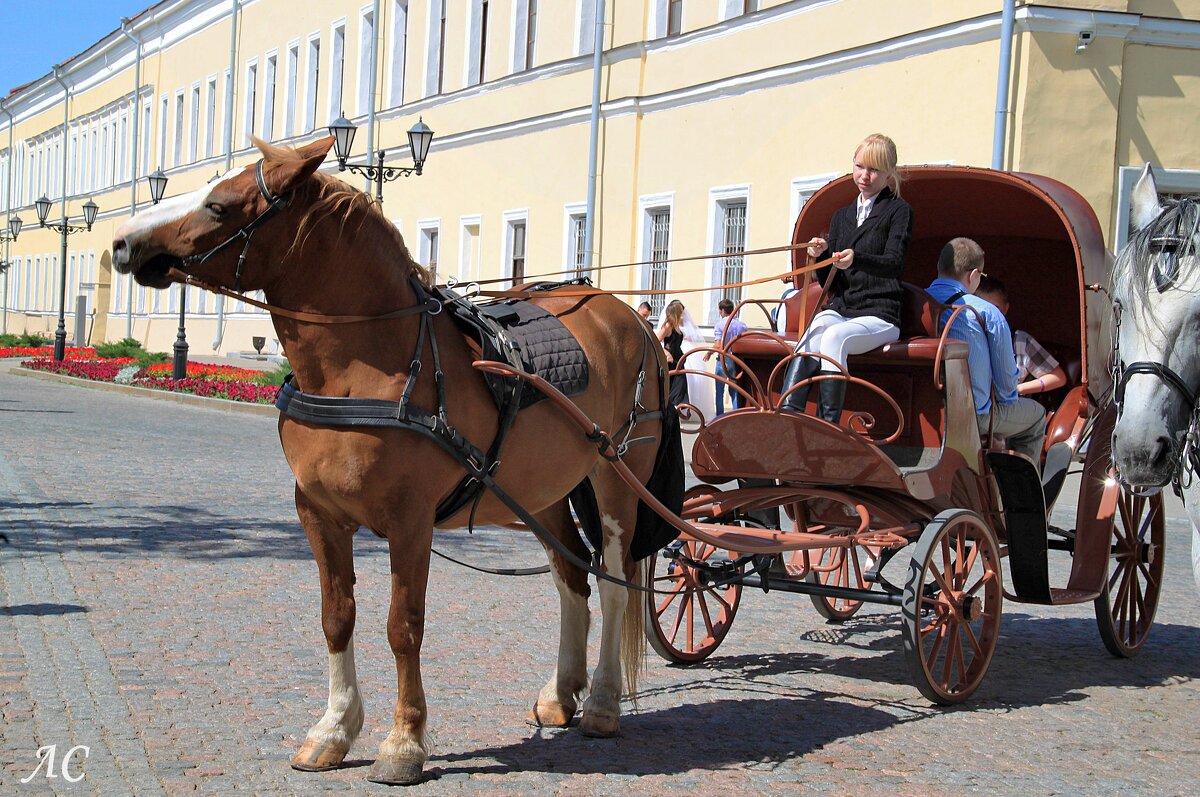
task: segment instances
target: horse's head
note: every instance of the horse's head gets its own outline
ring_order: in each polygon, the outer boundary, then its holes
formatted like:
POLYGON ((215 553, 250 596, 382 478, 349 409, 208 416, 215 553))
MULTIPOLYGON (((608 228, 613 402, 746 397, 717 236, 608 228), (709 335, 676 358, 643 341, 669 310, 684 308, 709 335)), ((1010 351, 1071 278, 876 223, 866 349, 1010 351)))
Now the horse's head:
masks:
POLYGON ((118 229, 113 244, 113 262, 120 273, 132 273, 139 284, 161 289, 172 283, 168 271, 173 267, 210 284, 244 290, 262 289, 276 280, 281 258, 250 258, 238 265, 251 235, 258 251, 278 251, 278 242, 294 238, 294 228, 266 223, 275 213, 285 213, 293 192, 319 168, 334 139, 328 137, 294 151, 255 141, 263 156, 262 162, 228 172, 224 177, 187 194, 173 197, 138 213, 118 229))
POLYGON ((1152 171, 1148 163, 1132 195, 1131 226, 1136 230, 1115 263, 1113 281, 1120 361, 1116 387, 1120 413, 1113 437, 1113 459, 1124 481, 1134 486, 1162 486, 1174 476, 1196 405, 1196 393, 1200 386, 1200 196, 1160 202, 1152 171))

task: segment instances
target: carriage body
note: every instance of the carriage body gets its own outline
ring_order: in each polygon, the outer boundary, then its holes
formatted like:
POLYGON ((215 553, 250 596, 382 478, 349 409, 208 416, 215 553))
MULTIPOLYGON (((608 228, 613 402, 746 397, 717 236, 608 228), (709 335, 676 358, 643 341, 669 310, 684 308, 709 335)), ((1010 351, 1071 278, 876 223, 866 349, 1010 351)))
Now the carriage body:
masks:
MULTIPOLYGON (((827 619, 846 619, 866 602, 900 605, 910 666, 922 692, 936 702, 955 703, 971 695, 987 668, 998 627, 1002 598, 1049 605, 1095 601, 1103 640, 1119 656, 1138 651, 1152 620, 1158 582, 1135 593, 1118 557, 1161 574, 1162 502, 1127 496, 1109 475, 1109 440, 1115 412, 1104 398, 1109 389, 1108 301, 1101 291, 1110 263, 1097 219, 1079 193, 1047 177, 973 168, 931 166, 903 169, 902 194, 914 209, 899 340, 849 360, 846 405, 838 425, 821 420, 812 409, 803 414, 778 410, 783 370, 821 298, 821 285, 797 276, 798 292, 786 300, 786 330, 754 329, 757 302, 742 303, 750 331, 717 346, 738 360, 745 406, 701 424, 693 448, 692 471, 707 486, 694 488, 685 510, 698 534, 660 568, 659 585, 686 575, 703 585, 705 567, 720 574, 743 562, 741 579, 713 580, 712 604, 696 612, 668 601, 656 606, 651 642, 660 653, 675 660, 703 659, 728 631, 743 585, 808 594, 827 619), (920 288, 934 280, 940 248, 958 235, 976 239, 985 251, 987 271, 1009 284, 1012 328, 1028 330, 1064 365, 1069 384, 1037 398, 1049 411, 1043 458, 1066 460, 1080 477, 1075 529, 1056 529, 1049 524, 1049 510, 1066 477, 1043 488, 1035 465, 977 430, 965 343, 950 337, 941 319, 946 308, 920 288), (888 563, 909 549, 913 552, 903 588, 888 578, 888 563), (691 643, 679 644, 681 626, 675 611, 704 617, 703 627, 687 629, 691 643), (1070 554, 1070 576, 1051 577, 1050 557, 1070 554), (779 546, 777 558, 738 556, 768 541, 779 546), (962 633, 962 653, 951 654, 941 640, 962 633)), ((804 205, 792 232, 795 245, 821 236, 835 210, 851 203, 857 191, 848 175, 825 185, 804 205)), ((792 252, 796 269, 812 262, 804 249, 792 252)))

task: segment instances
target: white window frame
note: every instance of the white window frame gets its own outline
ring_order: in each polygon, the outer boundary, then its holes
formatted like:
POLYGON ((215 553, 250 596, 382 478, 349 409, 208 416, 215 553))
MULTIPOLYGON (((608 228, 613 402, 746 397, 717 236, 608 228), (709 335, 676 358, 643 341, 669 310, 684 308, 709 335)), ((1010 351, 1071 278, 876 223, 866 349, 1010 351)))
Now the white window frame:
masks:
MULTIPOLYGON (((652 286, 651 280, 652 266, 647 262, 651 260, 653 243, 652 228, 652 214, 656 211, 667 210, 671 220, 671 227, 667 244, 667 259, 671 259, 675 241, 675 192, 662 192, 640 196, 638 203, 639 212, 638 249, 641 261, 646 261, 646 265, 639 266, 636 277, 638 286, 643 290, 650 290, 652 286)), ((667 297, 644 294, 638 298, 638 302, 647 300, 655 309, 656 318, 667 297)), ((665 288, 669 290, 672 286, 672 269, 668 264, 666 272, 665 288)))
POLYGON ((261 136, 264 140, 270 142, 274 140, 275 136, 274 130, 276 117, 275 110, 277 96, 278 74, 278 50, 273 50, 266 53, 264 57, 263 92, 261 136))
POLYGON ((393 0, 392 13, 392 33, 389 44, 389 74, 388 107, 396 107, 402 105, 404 100, 407 48, 408 21, 410 4, 409 0, 393 0))
POLYGON ((319 92, 320 60, 321 50, 321 35, 319 31, 308 36, 306 42, 306 79, 305 122, 302 128, 303 132, 310 132, 316 129, 317 107, 319 92))
POLYGON ((370 95, 370 89, 372 41, 377 35, 373 6, 368 5, 359 9, 359 39, 357 81, 356 90, 356 114, 361 115, 368 114, 372 107, 372 99, 370 95))
MULTIPOLYGON (((724 246, 724 222, 726 209, 731 205, 746 204, 743 249, 748 249, 751 235, 751 184, 739 184, 712 188, 709 192, 708 232, 709 254, 719 254, 724 246)), ((723 296, 714 291, 707 291, 705 303, 705 323, 711 325, 718 319, 717 305, 723 296)), ((706 274, 706 287, 711 288, 721 283, 719 276, 724 270, 724 263, 722 258, 713 258, 706 274)), ((749 261, 743 257, 743 280, 748 275, 749 261)))
MULTIPOLYGON (((1116 207, 1115 228, 1109 239, 1113 242, 1112 251, 1118 253, 1123 249, 1130 237, 1130 217, 1132 192, 1145 166, 1118 166, 1118 185, 1116 207)), ((1159 193, 1200 194, 1200 170, 1154 168, 1155 184, 1159 193)))
POLYGON ((190 122, 189 155, 189 162, 194 163, 200 159, 200 128, 199 130, 201 84, 195 81, 191 88, 191 96, 192 102, 190 122))
POLYGON ((445 44, 442 40, 442 27, 441 23, 445 0, 429 0, 428 30, 425 63, 424 96, 428 97, 436 95, 441 92, 444 81, 444 54, 445 44))
POLYGON ((439 218, 421 220, 417 221, 418 239, 418 262, 422 265, 428 267, 431 253, 430 248, 431 241, 429 233, 433 233, 437 236, 438 246, 438 257, 436 263, 437 271, 434 276, 444 272, 444 263, 443 259, 444 249, 444 242, 441 235, 441 222, 439 218))
POLYGON ((459 217, 460 245, 458 271, 459 279, 465 281, 479 280, 483 268, 484 232, 481 214, 471 214, 459 217), (472 252, 468 244, 470 235, 469 228, 476 227, 478 231, 477 251, 479 258, 474 270, 476 273, 472 274, 470 261, 472 252))
POLYGON ((217 75, 209 75, 206 81, 208 95, 205 114, 205 141, 204 152, 206 158, 214 157, 216 141, 216 118, 218 83, 217 75))
POLYGON ((487 65, 483 62, 486 57, 486 45, 485 36, 487 32, 483 22, 482 10, 484 0, 469 0, 469 23, 467 27, 467 38, 465 52, 464 79, 464 86, 474 86, 484 82, 484 72, 487 65))
POLYGON ((511 60, 511 72, 516 73, 533 68, 536 58, 537 42, 537 29, 535 24, 533 50, 533 57, 529 57, 527 50, 528 36, 529 9, 531 3, 535 4, 535 9, 540 12, 540 8, 536 6, 537 0, 514 0, 510 38, 512 55, 511 60))
POLYGON ((816 191, 837 177, 838 173, 831 172, 822 174, 796 177, 790 181, 789 196, 789 213, 790 225, 794 227, 794 223, 803 207, 816 191))
POLYGON ((300 43, 298 39, 290 41, 287 45, 286 75, 283 136, 289 138, 296 134, 296 113, 300 51, 300 43))
POLYGON ((762 9, 759 0, 718 0, 720 7, 720 20, 723 21, 753 13, 762 9))
POLYGON ((257 114, 257 103, 258 97, 257 90, 259 61, 257 57, 247 61, 244 71, 244 79, 243 94, 244 98, 243 119, 243 130, 247 146, 249 143, 249 137, 255 134, 255 118, 257 114))
POLYGON ((576 4, 575 27, 576 32, 575 51, 576 56, 593 54, 595 39, 596 7, 596 0, 577 0, 576 4))
POLYGON ((579 253, 574 227, 574 219, 582 218, 586 226, 587 202, 576 202, 564 204, 563 215, 562 257, 563 270, 569 270, 573 273, 564 275, 567 278, 573 278, 577 257, 579 253))
POLYGON ((185 90, 181 88, 176 91, 173 104, 174 108, 173 128, 174 134, 172 149, 172 165, 176 167, 182 165, 184 156, 184 132, 185 90))
POLYGON ((504 240, 501 255, 502 273, 505 278, 511 280, 514 276, 512 267, 514 240, 514 227, 519 224, 525 224, 525 254, 526 268, 528 268, 529 239, 528 208, 506 211, 502 214, 504 225, 504 240))
POLYGON ((150 167, 152 132, 152 114, 153 98, 148 96, 143 102, 141 107, 142 121, 140 132, 142 152, 141 161, 141 176, 148 175, 152 171, 150 167))
POLYGON ((332 22, 331 29, 330 65, 329 72, 329 118, 333 119, 344 113, 345 49, 346 17, 332 22))

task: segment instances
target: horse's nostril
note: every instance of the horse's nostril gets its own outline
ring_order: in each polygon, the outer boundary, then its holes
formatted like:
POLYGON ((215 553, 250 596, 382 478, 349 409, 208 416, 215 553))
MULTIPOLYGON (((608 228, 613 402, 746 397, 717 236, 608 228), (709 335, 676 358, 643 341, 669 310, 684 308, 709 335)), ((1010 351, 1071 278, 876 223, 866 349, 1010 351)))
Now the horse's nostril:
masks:
POLYGON ((124 239, 114 239, 112 247, 114 253, 123 252, 127 249, 127 245, 124 239))
POLYGON ((1165 436, 1157 438, 1150 460, 1151 465, 1158 467, 1166 465, 1171 452, 1170 441, 1165 436))

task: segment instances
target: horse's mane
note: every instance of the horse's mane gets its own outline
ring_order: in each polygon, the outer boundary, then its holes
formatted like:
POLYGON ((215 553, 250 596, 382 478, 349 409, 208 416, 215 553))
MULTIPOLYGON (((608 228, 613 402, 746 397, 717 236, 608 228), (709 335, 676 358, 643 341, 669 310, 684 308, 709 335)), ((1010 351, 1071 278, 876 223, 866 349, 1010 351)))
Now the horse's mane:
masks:
MULTIPOLYGON (((426 288, 432 287, 433 279, 429 271, 412 257, 399 231, 384 215, 377 201, 367 193, 354 188, 333 176, 318 172, 294 190, 295 201, 308 207, 296 231, 295 237, 285 256, 291 256, 299 253, 318 224, 331 217, 338 224, 338 240, 347 232, 347 226, 353 224, 350 234, 356 237, 371 220, 375 221, 386 236, 390 237, 398 249, 398 266, 413 276, 426 288)), ((252 139, 266 160, 281 162, 302 161, 305 157, 293 148, 272 144, 256 138, 252 139)))
POLYGON ((1164 210, 1149 224, 1132 234, 1128 242, 1116 258, 1113 268, 1113 286, 1116 293, 1145 307, 1153 300, 1152 293, 1154 270, 1150 263, 1162 253, 1155 248, 1154 239, 1172 233, 1181 235, 1183 242, 1175 252, 1176 258, 1181 261, 1186 257, 1195 258, 1198 252, 1200 228, 1200 194, 1164 200, 1164 210))

